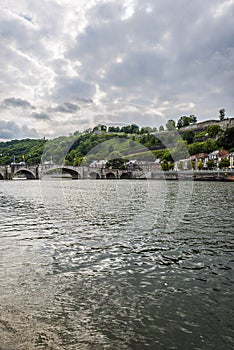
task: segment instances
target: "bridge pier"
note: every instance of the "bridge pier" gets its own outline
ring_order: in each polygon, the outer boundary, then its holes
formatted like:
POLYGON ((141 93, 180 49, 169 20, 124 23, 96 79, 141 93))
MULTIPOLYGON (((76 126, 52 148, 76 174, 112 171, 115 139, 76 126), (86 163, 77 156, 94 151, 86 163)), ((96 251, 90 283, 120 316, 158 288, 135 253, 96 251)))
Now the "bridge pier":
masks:
POLYGON ((39 175, 39 166, 36 166, 35 173, 36 176, 34 177, 38 180, 40 178, 39 175))
POLYGON ((12 178, 11 175, 11 167, 9 166, 0 166, 0 179, 3 180, 10 180, 12 178))
POLYGON ((14 176, 15 166, 11 166, 10 171, 11 169, 10 176, 11 181, 12 180, 14 176))
POLYGON ((6 166, 4 170, 4 180, 8 180, 11 179, 11 173, 10 172, 11 170, 9 166, 6 166))

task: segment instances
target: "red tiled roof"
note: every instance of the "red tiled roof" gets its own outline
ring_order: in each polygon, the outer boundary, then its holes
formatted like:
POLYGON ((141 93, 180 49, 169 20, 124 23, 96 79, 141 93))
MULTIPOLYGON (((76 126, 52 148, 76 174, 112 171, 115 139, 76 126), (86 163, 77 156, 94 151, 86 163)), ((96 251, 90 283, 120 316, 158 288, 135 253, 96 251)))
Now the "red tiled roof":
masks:
POLYGON ((219 153, 220 158, 221 157, 226 156, 229 152, 225 150, 220 150, 219 153))
POLYGON ((208 157, 208 154, 206 153, 198 153, 200 154, 196 154, 190 157, 191 160, 200 159, 204 159, 208 157))

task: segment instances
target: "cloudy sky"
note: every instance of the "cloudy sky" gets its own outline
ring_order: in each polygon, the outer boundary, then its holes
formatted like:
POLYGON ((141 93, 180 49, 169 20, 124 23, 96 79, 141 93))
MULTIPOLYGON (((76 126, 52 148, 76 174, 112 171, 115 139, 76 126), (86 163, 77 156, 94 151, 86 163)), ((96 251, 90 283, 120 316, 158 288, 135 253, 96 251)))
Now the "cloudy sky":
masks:
POLYGON ((0 139, 5 140, 14 138, 35 137, 50 137, 91 127, 98 123, 117 124, 136 123, 140 125, 158 126, 166 123, 168 119, 178 120, 181 115, 195 114, 200 121, 210 118, 217 118, 219 108, 225 108, 227 116, 234 116, 233 84, 234 80, 234 0, 76 0, 1 0, 0 7, 0 139))

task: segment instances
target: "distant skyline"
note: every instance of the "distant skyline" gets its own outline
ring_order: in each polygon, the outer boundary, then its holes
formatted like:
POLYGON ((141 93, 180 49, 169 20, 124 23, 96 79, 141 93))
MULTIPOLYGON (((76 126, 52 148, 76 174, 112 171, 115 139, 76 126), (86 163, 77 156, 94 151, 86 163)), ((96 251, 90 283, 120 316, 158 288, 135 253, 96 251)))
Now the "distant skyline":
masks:
POLYGON ((154 126, 165 125, 168 119, 178 120, 180 116, 195 114, 199 121, 218 118, 220 109, 225 108, 227 117, 234 117, 234 98, 233 93, 234 71, 234 0, 151 0, 143 2, 139 0, 80 0, 76 1, 68 0, 0 0, 0 140, 31 137, 53 137, 92 127, 100 123, 111 125, 132 124, 154 126))

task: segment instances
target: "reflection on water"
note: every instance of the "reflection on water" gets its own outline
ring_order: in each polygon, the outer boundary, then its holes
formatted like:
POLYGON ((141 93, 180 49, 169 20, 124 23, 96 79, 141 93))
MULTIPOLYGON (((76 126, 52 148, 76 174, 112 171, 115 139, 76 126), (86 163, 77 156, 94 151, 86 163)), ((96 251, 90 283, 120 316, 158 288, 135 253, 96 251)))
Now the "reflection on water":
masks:
POLYGON ((0 215, 0 349, 67 349, 135 349, 232 349, 234 345, 232 312, 233 302, 233 206, 234 183, 194 183, 192 188, 190 182, 138 181, 47 181, 28 182, 2 182, 0 190, 1 207, 0 215))

